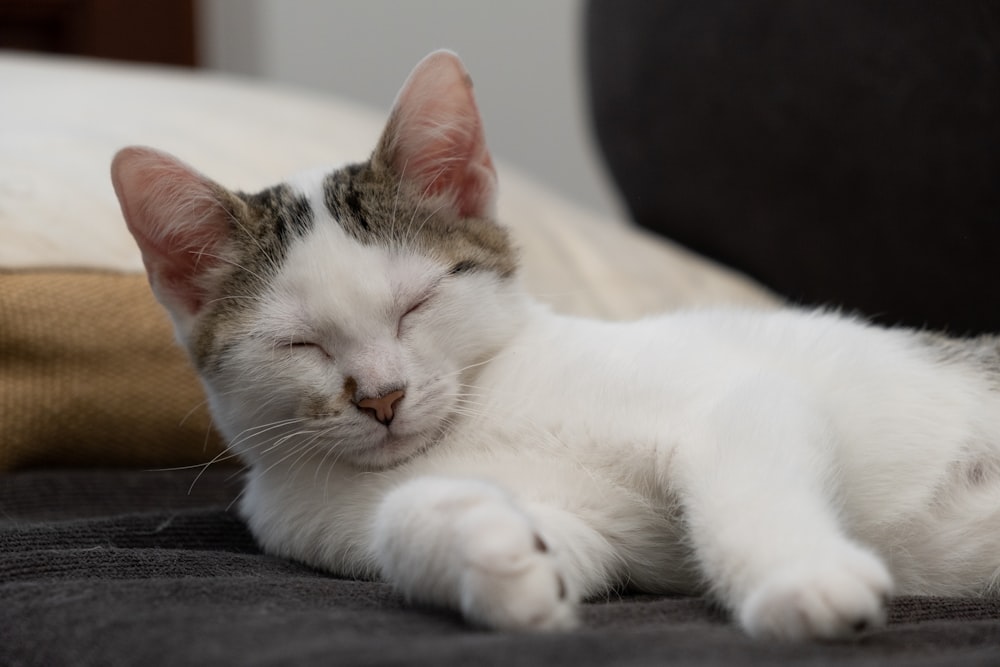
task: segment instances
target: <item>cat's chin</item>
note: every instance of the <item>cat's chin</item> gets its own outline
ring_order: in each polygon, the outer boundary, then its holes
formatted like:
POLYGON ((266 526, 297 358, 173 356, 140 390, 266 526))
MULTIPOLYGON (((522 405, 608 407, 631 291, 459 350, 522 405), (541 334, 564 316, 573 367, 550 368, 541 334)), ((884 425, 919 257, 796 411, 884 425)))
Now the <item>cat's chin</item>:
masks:
POLYGON ((354 453, 353 462, 356 466, 368 471, 381 471, 399 466, 425 451, 439 438, 440 433, 428 434, 398 434, 390 432, 386 433, 381 441, 373 446, 366 447, 364 451, 354 453))
POLYGON ((375 472, 387 470, 401 465, 429 449, 439 439, 438 434, 410 434, 404 435, 387 432, 384 436, 351 449, 338 451, 336 447, 313 446, 310 453, 305 457, 284 451, 262 456, 251 449, 242 449, 236 453, 242 461, 254 467, 270 469, 282 468, 286 464, 293 469, 308 467, 307 460, 321 467, 332 465, 339 466, 345 465, 366 472, 375 472))

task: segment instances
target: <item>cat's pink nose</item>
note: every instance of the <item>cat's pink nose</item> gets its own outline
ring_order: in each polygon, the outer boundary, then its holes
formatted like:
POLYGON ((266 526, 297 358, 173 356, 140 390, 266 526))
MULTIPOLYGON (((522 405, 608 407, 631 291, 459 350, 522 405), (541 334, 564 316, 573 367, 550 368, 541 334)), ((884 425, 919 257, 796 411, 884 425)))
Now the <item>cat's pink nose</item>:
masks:
POLYGON ((355 403, 359 409, 367 413, 381 423, 387 426, 392 422, 394 415, 394 409, 396 405, 405 395, 403 390, 396 390, 379 397, 367 397, 359 400, 355 403))

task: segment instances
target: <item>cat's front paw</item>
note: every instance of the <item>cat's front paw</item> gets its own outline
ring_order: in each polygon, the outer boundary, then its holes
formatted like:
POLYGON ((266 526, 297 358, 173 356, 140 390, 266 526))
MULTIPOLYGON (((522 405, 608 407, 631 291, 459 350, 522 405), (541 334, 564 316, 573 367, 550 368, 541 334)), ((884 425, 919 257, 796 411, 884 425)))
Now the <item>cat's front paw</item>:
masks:
POLYGON ((565 581, 558 572, 558 564, 545 541, 535 532, 522 515, 503 506, 487 505, 469 511, 462 519, 460 529, 466 536, 468 545, 461 582, 460 603, 463 614, 471 621, 493 629, 521 631, 544 631, 570 629, 576 625, 575 600, 565 581))
POLYGON ((748 633, 755 637, 794 641, 798 640, 847 638, 885 623, 886 606, 892 587, 891 577, 883 563, 875 556, 852 545, 843 545, 813 562, 776 572, 768 578, 749 595, 739 611, 739 620, 748 633))

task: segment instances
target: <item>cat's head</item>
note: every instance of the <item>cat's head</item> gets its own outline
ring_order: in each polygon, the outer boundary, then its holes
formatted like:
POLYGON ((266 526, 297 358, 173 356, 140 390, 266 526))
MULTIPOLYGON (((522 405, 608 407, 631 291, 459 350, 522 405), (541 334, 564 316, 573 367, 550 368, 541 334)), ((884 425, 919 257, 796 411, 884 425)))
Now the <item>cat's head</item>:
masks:
POLYGON ((476 366, 488 360, 515 331, 523 298, 515 280, 516 257, 505 229, 494 220, 496 178, 466 70, 454 54, 438 51, 420 62, 400 92, 381 139, 369 161, 330 171, 306 175, 255 194, 231 192, 168 155, 140 146, 124 149, 114 159, 111 176, 127 223, 140 248, 154 293, 167 310, 206 386, 216 421, 236 452, 251 462, 306 461, 316 456, 376 469, 399 463, 433 442, 454 418, 470 409, 462 390, 476 366))

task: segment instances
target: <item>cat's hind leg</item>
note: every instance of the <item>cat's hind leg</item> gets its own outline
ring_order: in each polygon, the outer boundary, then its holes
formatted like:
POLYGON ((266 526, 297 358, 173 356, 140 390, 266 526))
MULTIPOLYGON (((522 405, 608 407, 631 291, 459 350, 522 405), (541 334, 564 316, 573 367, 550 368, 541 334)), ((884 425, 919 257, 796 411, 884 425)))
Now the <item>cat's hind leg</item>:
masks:
POLYGON ((849 537, 840 522, 837 497, 836 433, 803 387, 782 378, 759 376, 742 383, 706 413, 703 425, 677 453, 675 471, 685 499, 685 514, 697 558, 709 584, 752 636, 792 640, 845 637, 884 623, 886 601, 893 585, 886 566, 874 553, 849 537))
POLYGON ((449 607, 460 611, 468 621, 493 629, 532 631, 566 629, 575 626, 579 586, 561 566, 557 545, 502 489, 483 481, 436 477, 423 477, 408 481, 388 494, 377 510, 373 548, 382 576, 410 600, 449 607))

